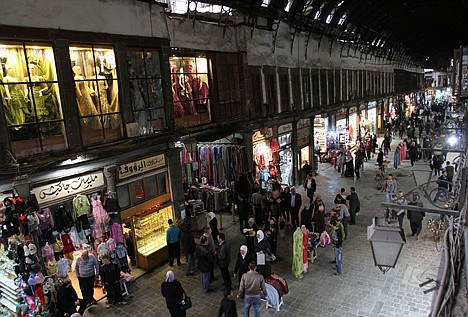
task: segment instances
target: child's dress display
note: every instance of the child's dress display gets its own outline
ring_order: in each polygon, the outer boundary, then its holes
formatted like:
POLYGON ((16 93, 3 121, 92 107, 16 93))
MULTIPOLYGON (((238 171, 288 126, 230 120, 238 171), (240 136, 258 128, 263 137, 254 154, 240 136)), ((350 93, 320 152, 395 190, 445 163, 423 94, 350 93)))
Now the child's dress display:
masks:
POLYGON ((110 220, 109 216, 104 208, 100 199, 100 195, 97 195, 95 200, 94 197, 91 197, 91 204, 93 208, 92 212, 96 224, 103 224, 109 221, 110 220))

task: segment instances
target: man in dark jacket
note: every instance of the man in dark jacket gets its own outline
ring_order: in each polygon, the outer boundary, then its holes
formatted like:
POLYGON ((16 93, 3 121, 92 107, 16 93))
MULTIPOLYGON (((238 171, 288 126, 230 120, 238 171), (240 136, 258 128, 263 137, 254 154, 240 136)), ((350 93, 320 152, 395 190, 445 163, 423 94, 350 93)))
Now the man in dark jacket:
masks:
POLYGON ((235 300, 234 300, 230 298, 231 292, 229 289, 225 289, 224 292, 224 296, 221 302, 221 305, 218 312, 218 317, 222 317, 224 314, 224 317, 237 317, 237 311, 236 304, 235 300))
POLYGON ((339 223, 338 219, 335 218, 330 221, 330 226, 333 230, 333 235, 332 233, 334 249, 335 253, 336 271, 336 272, 332 275, 337 276, 342 274, 342 251, 343 235, 341 230, 339 227, 339 223))
POLYGON ((310 203, 312 204, 314 196, 314 194, 316 190, 316 182, 311 173, 310 172, 307 176, 307 177, 304 182, 304 189, 305 189, 307 193, 307 197, 310 199, 310 203))
MULTIPOLYGON (((409 219, 410 223, 410 227, 412 232, 412 236, 414 236, 417 240, 419 239, 419 235, 422 229, 422 222, 425 216, 425 212, 415 211, 408 210, 407 218, 409 219)), ((410 206, 413 203, 409 203, 410 206)))
POLYGON ((384 160, 384 154, 382 150, 382 148, 380 148, 379 151, 377 158, 377 162, 380 170, 383 172, 385 171, 384 168, 384 164, 383 166, 384 160))
POLYGON ((186 276, 190 276, 194 275, 194 271, 196 271, 196 264, 195 257, 196 245, 193 234, 191 230, 192 227, 189 223, 186 227, 186 231, 184 237, 183 244, 185 252, 187 256, 186 276))
POLYGON ((107 295, 108 303, 105 308, 109 308, 116 303, 125 305, 127 302, 123 301, 121 288, 120 287, 120 271, 116 264, 111 263, 109 255, 105 255, 101 258, 103 263, 100 269, 101 282, 102 282, 105 288, 107 295))
POLYGON ((67 275, 63 280, 63 281, 58 290, 57 297, 58 307, 61 312, 71 315, 77 312, 77 305, 80 307, 78 311, 79 315, 83 315, 87 306, 87 304, 83 299, 79 299, 69 277, 67 275))
POLYGON ((226 289, 231 290, 232 283, 231 278, 229 273, 230 255, 230 250, 229 246, 226 242, 224 233, 219 233, 217 237, 219 244, 219 249, 217 253, 218 265, 219 263, 220 270, 223 280, 225 288, 226 289))
MULTIPOLYGON (((301 210, 302 202, 302 198, 300 194, 295 192, 296 191, 295 187, 291 187, 291 191, 290 200, 288 203, 290 207, 291 218, 291 222, 294 229, 295 228, 299 226, 299 220, 298 217, 300 208, 301 210)), ((315 185, 315 180, 314 183, 315 185)), ((313 198, 313 193, 312 196, 313 198)))
POLYGON ((447 177, 449 184, 449 192, 453 191, 452 190, 452 187, 453 179, 455 171, 454 166, 448 161, 447 160, 445 170, 447 173, 447 177))
POLYGON ((210 274, 211 268, 214 263, 214 258, 213 254, 209 251, 208 246, 208 238, 203 235, 200 240, 201 244, 196 247, 196 255, 198 262, 198 267, 201 274, 201 279, 203 291, 206 293, 212 292, 214 290, 210 288, 210 274))
POLYGON ((360 210, 360 203, 355 187, 351 187, 350 190, 350 195, 346 196, 349 203, 350 221, 349 225, 355 225, 356 223, 356 215, 360 210))

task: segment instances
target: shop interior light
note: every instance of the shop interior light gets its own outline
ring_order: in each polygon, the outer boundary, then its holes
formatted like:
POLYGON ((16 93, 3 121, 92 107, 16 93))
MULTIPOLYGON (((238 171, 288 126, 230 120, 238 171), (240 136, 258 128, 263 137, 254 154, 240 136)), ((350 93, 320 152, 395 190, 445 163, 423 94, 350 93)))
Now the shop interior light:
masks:
POLYGON ((452 135, 453 136, 449 137, 448 141, 449 145, 453 147, 454 146, 458 143, 458 140, 456 136, 452 135))

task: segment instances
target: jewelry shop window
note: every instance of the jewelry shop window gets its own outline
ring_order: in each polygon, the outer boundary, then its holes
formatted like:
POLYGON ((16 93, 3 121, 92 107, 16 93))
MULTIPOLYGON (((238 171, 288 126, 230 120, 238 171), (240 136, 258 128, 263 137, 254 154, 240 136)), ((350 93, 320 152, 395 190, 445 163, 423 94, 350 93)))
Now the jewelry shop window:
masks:
POLYGON ((152 133, 163 130, 166 126, 165 119, 165 107, 163 95, 162 80, 160 61, 160 53, 156 50, 149 50, 141 48, 130 48, 127 52, 127 59, 130 82, 131 100, 135 121, 138 122, 139 135, 152 133))
POLYGON ((54 54, 52 46, 38 44, 30 45, 26 42, 21 43, 0 43, 0 60, 1 64, 0 79, 0 94, 12 149, 13 155, 18 158, 23 158, 42 153, 62 151, 67 149, 66 135, 61 106, 59 88, 57 78, 54 54))
POLYGON ((85 47, 78 46, 76 47, 70 47, 70 54, 72 69, 74 74, 76 98, 79 112, 80 122, 83 144, 88 145, 114 141, 122 138, 122 127, 121 112, 118 99, 118 87, 115 56, 112 48, 108 47, 87 46, 85 47))
POLYGON ((148 176, 117 187, 117 193, 119 205, 122 209, 131 207, 139 204, 144 201, 148 200, 167 193, 167 173, 159 173, 155 175, 148 176))
POLYGON ((169 58, 171 73, 171 79, 173 98, 173 103, 176 126, 180 127, 195 126, 211 122, 210 97, 210 91, 208 78, 209 68, 209 60, 202 54, 197 54, 197 56, 173 56, 169 58))

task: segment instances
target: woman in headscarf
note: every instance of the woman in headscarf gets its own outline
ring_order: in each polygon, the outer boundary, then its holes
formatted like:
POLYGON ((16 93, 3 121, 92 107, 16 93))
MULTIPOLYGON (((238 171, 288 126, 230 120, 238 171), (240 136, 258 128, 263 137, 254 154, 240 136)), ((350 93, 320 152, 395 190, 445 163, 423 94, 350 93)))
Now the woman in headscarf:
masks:
POLYGON ((249 218, 247 225, 244 229, 244 233, 246 237, 246 241, 245 244, 250 252, 252 253, 253 251, 254 241, 258 227, 256 223, 255 222, 254 218, 249 218))
POLYGON ((271 252, 276 255, 277 247, 278 227, 278 225, 275 218, 271 217, 264 229, 264 233, 266 234, 268 242, 270 243, 271 248, 271 252))
POLYGON ((325 220, 324 216, 325 206, 322 200, 320 195, 317 195, 312 207, 313 208, 313 212, 312 220, 315 224, 314 227, 315 233, 319 233, 320 235, 324 230, 325 232, 325 220))
POLYGON ((249 264, 252 259, 251 253, 249 252, 247 247, 246 245, 242 245, 239 252, 235 266, 234 273, 234 277, 238 276, 238 281, 240 286, 240 281, 243 274, 248 272, 249 270, 249 264))
POLYGON ((210 219, 209 222, 209 226, 211 229, 213 238, 215 242, 216 245, 217 243, 217 238, 219 233, 218 228, 218 222, 215 213, 211 212, 209 212, 208 215, 210 219))
POLYGON ((165 281, 161 285, 161 295, 165 298, 167 307, 170 313, 170 317, 185 317, 187 312, 180 310, 180 303, 183 299, 184 290, 180 282, 175 279, 174 272, 170 270, 171 271, 167 271, 165 281))
POLYGON ((265 264, 261 265, 257 263, 257 271, 266 279, 270 274, 271 276, 271 264, 270 262, 266 260, 266 254, 272 253, 271 252, 271 247, 269 242, 265 237, 264 233, 262 230, 258 230, 257 233, 256 238, 254 242, 254 249, 257 254, 262 252, 265 256, 265 264))

